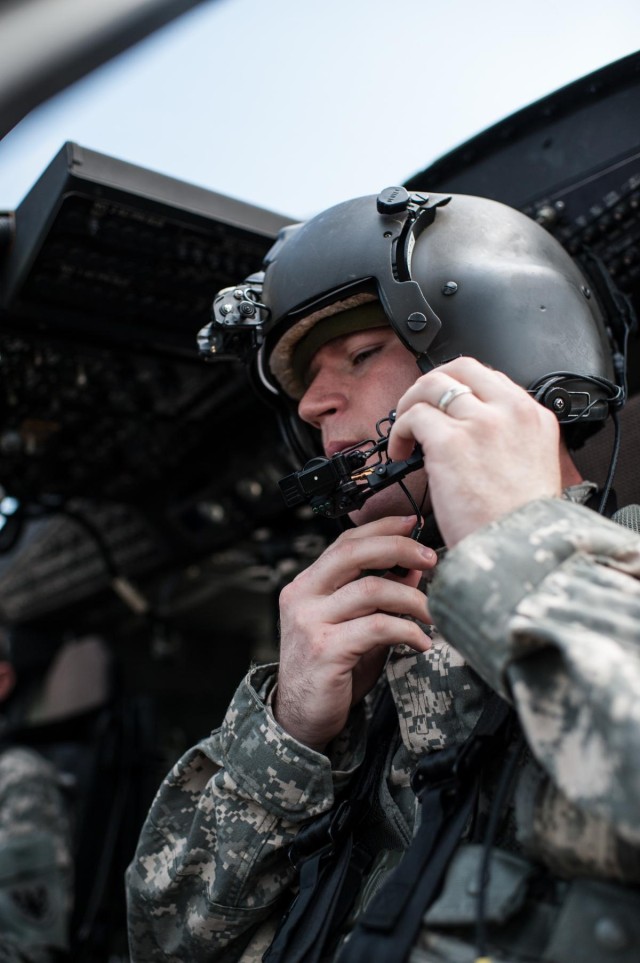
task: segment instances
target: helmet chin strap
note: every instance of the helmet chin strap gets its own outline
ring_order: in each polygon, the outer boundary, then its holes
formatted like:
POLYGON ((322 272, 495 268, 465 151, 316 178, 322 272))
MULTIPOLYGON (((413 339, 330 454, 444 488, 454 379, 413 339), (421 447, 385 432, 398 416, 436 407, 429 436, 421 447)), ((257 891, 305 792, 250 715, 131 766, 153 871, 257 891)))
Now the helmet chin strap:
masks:
POLYGON ((431 371, 436 367, 430 359, 427 353, 419 355, 416 359, 417 364, 421 374, 425 374, 431 371))

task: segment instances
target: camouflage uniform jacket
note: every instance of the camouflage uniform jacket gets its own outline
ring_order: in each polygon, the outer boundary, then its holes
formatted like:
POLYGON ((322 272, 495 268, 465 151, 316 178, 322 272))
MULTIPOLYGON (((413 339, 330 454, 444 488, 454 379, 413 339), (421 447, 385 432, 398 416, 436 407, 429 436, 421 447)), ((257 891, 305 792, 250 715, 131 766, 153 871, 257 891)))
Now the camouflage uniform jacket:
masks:
POLYGON ((48 963, 62 959, 68 950, 72 889, 72 860, 69 822, 57 772, 51 763, 29 748, 9 747, 0 754, 0 963, 48 963))
MULTIPOLYGON (((488 685, 514 704, 529 744, 500 844, 512 852, 524 853, 561 876, 640 883, 640 712, 640 537, 578 504, 559 499, 534 502, 464 539, 440 564, 429 589, 430 609, 438 627, 431 650, 421 655, 401 645, 391 652, 385 672, 398 712, 399 735, 390 752, 381 797, 399 847, 409 844, 417 805, 409 784, 411 770, 420 755, 464 740, 479 715, 488 685)), ((367 723, 367 705, 354 708, 348 727, 323 756, 298 743, 281 730, 268 709, 276 668, 259 666, 241 683, 221 727, 178 761, 156 795, 127 875, 130 945, 133 963, 160 961, 259 961, 282 912, 283 896, 296 884, 286 850, 301 826, 330 808, 362 760, 367 723)), ((414 959, 444 960, 427 941, 431 953, 414 959)))

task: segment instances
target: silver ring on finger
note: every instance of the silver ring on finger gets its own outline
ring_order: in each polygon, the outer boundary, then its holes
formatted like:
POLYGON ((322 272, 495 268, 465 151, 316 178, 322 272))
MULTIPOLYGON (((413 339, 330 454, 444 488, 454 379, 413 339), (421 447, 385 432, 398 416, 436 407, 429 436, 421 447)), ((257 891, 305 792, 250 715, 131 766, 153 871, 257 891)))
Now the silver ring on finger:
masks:
POLYGON ((444 392, 437 403, 437 408, 444 413, 446 413, 448 408, 457 397, 464 394, 474 394, 473 390, 468 385, 455 385, 444 392))

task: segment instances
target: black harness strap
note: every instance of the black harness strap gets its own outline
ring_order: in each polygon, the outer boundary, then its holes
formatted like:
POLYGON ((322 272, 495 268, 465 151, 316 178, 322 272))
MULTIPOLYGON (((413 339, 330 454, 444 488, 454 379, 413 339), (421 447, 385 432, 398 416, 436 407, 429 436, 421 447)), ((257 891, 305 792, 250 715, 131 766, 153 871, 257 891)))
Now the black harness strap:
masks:
POLYGON ((361 916, 340 953, 337 963, 404 963, 416 938, 425 911, 438 893, 446 868, 460 840, 477 798, 480 772, 489 754, 504 741, 513 712, 499 696, 492 694, 470 736, 462 746, 427 755, 421 759, 414 773, 412 785, 421 803, 422 814, 420 827, 404 857, 361 916))
POLYGON ((280 923, 273 941, 263 956, 263 963, 319 963, 331 937, 336 937, 375 854, 355 839, 355 831, 372 806, 388 750, 390 736, 395 730, 397 716, 389 688, 385 686, 372 718, 365 756, 351 795, 332 810, 300 831, 289 851, 289 858, 299 870, 299 891, 280 923))

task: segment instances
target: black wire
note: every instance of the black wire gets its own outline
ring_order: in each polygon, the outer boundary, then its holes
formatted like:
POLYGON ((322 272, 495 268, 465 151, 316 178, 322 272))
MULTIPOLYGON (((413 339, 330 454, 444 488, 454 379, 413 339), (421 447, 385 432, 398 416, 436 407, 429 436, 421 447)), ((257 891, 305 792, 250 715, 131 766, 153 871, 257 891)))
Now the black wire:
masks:
MULTIPOLYGON (((622 396, 620 406, 625 402, 628 396, 627 367, 629 336, 635 320, 635 315, 626 316, 620 307, 620 314, 623 324, 623 338, 621 350, 615 353, 613 361, 622 396)), ((621 440, 620 424, 616 408, 612 407, 611 415, 614 427, 614 439, 609 467, 606 480, 598 510, 599 514, 604 514, 608 497, 611 489, 619 456, 621 440)), ((631 305, 625 298, 625 303, 629 310, 632 311, 631 305)), ((608 284, 608 276, 605 271, 604 280, 608 284)), ((613 289, 610 293, 613 299, 614 294, 613 289)))
POLYGON ((98 527, 88 520, 85 515, 75 510, 65 506, 58 509, 58 512, 76 522, 90 536, 98 550, 106 570, 110 578, 117 578, 119 573, 111 551, 104 537, 98 527))
POLYGON ((399 480, 398 484, 408 499, 417 519, 416 523, 410 537, 418 541, 423 525, 421 512, 412 495, 403 480, 399 480))
POLYGON ((628 377, 627 366, 629 338, 631 333, 631 328, 630 324, 625 323, 621 349, 616 346, 617 350, 614 351, 613 358, 614 369, 620 386, 623 392, 624 400, 628 398, 628 377))
POLYGON ((614 438, 611 457, 604 487, 602 493, 598 511, 601 515, 604 513, 611 488, 619 456, 621 439, 620 424, 617 412, 612 411, 611 415, 614 427, 614 438))
MULTIPOLYGON (((84 514, 65 505, 58 508, 58 513, 68 517, 84 529, 93 541, 103 562, 107 575, 112 582, 123 578, 117 566, 112 552, 100 529, 90 521, 84 514)), ((148 606, 145 612, 140 613, 151 627, 156 627, 162 624, 162 621, 149 603, 148 599, 144 599, 148 606)))
POLYGON ((423 513, 424 505, 427 495, 429 488, 429 483, 428 479, 426 480, 423 495, 420 501, 420 510, 421 516, 423 513))

